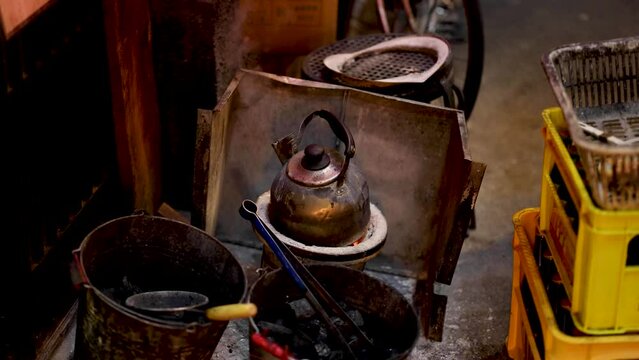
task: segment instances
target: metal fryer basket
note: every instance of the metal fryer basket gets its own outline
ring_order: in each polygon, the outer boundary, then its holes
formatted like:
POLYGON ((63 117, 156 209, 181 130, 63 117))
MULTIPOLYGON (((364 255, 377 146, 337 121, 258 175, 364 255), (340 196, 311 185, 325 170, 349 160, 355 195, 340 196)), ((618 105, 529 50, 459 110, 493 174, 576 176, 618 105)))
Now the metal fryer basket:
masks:
POLYGON ((633 139, 639 138, 639 36, 592 43, 571 44, 557 48, 545 55, 542 61, 544 69, 568 124, 572 138, 580 154, 592 195, 596 203, 602 208, 612 210, 634 209, 639 208, 639 142, 629 145, 623 146, 602 142, 586 135, 580 126, 581 122, 603 131, 606 136, 613 136, 631 144, 633 139))

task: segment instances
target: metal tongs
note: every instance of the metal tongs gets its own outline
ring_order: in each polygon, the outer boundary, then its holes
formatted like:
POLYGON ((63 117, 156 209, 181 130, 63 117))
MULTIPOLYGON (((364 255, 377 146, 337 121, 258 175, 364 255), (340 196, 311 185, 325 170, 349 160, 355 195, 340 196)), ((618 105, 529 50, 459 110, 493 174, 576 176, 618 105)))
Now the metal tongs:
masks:
POLYGON ((249 220, 277 258, 286 272, 291 278, 299 289, 303 291, 306 298, 328 327, 331 334, 335 336, 344 349, 353 359, 357 359, 355 349, 368 353, 374 353, 376 347, 368 337, 345 312, 342 308, 291 251, 265 224, 257 213, 257 206, 252 200, 244 200, 239 210, 240 214, 244 219, 249 220), (339 318, 344 324, 343 329, 339 329, 331 319, 331 316, 339 318), (355 341, 348 341, 354 336, 355 341), (349 337, 345 336, 346 330, 349 337))

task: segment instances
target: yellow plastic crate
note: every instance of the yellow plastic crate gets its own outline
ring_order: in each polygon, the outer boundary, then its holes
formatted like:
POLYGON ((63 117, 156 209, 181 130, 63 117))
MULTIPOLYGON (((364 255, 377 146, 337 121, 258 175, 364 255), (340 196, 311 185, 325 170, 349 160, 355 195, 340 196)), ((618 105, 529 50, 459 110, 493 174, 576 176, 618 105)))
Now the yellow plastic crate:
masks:
POLYGON ((564 142, 568 132, 561 110, 557 107, 542 112, 545 123, 543 131, 545 143, 541 197, 540 230, 548 237, 548 244, 572 304, 571 311, 575 324, 582 332, 592 334, 616 334, 639 331, 639 211, 620 211, 602 210, 593 203, 573 158, 577 152, 570 151, 564 142))
POLYGON ((560 330, 537 265, 533 250, 538 232, 539 209, 526 209, 514 214, 513 221, 515 229, 513 239, 513 282, 509 330, 507 348, 509 356, 516 360, 581 360, 604 360, 639 359, 639 334, 625 335, 570 336, 560 330))

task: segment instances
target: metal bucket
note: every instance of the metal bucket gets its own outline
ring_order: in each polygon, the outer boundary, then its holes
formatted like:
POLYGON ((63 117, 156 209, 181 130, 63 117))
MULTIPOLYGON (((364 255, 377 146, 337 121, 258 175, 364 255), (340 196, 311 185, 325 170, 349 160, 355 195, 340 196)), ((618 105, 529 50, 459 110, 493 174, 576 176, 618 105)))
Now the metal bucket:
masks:
MULTIPOLYGON (((404 296, 395 289, 381 281, 363 272, 342 266, 314 264, 306 266, 309 270, 335 299, 343 302, 364 314, 375 315, 380 325, 372 335, 373 339, 382 337, 397 350, 395 355, 388 360, 406 359, 414 348, 420 333, 417 314, 412 305, 404 296)), ((281 311, 282 305, 304 297, 286 273, 279 268, 262 276, 251 286, 248 296, 249 301, 255 303, 260 310, 254 321, 258 322, 272 311, 281 311)), ((276 359, 276 358, 251 343, 250 348, 250 359, 276 359)), ((296 352, 293 347, 291 351, 296 352)))
POLYGON ((208 296, 211 306, 242 301, 246 290, 246 277, 238 260, 217 240, 199 229, 183 223, 163 218, 145 215, 134 215, 113 220, 98 227, 89 234, 75 253, 79 271, 83 276, 85 292, 80 301, 75 352, 76 359, 210 359, 226 327, 229 322, 185 322, 159 319, 136 313, 124 305, 125 298, 136 293, 157 290, 184 290, 197 292, 208 296))

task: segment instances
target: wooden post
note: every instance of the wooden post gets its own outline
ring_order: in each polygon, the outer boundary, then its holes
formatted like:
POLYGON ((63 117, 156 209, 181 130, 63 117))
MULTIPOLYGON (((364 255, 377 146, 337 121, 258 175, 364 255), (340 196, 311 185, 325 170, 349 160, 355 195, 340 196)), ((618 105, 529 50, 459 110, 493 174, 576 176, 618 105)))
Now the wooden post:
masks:
POLYGON ((160 146, 159 115, 156 92, 151 44, 151 27, 148 0, 103 0, 104 21, 112 94, 112 104, 120 178, 125 188, 132 191, 135 209, 145 209, 148 213, 154 213, 160 202, 160 146))

